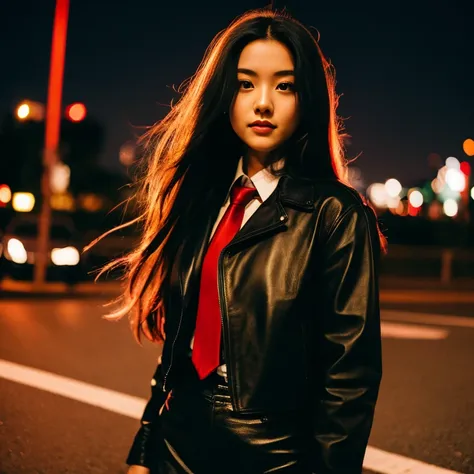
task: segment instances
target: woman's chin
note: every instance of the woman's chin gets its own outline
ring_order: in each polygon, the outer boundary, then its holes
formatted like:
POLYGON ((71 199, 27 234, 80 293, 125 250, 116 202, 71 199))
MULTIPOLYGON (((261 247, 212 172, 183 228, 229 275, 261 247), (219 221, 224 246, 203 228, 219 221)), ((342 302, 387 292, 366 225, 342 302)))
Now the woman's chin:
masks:
POLYGON ((275 150, 278 146, 279 145, 267 146, 261 144, 263 143, 255 143, 251 142, 246 144, 249 150, 260 154, 266 154, 270 153, 275 150))

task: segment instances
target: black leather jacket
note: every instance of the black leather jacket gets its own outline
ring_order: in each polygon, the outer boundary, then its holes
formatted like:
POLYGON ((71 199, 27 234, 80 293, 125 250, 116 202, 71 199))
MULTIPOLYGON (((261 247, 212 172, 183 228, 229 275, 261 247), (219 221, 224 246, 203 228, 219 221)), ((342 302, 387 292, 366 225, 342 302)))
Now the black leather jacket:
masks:
MULTIPOLYGON (((378 282, 380 245, 374 213, 354 191, 337 181, 325 180, 308 182, 283 176, 273 194, 265 201, 222 253, 219 263, 219 293, 223 324, 223 342, 234 410, 243 413, 259 413, 294 409, 306 404, 313 435, 313 473, 361 473, 364 454, 371 428, 382 371, 378 282)), ((160 364, 154 378, 157 382, 142 419, 142 424, 128 457, 127 463, 152 466, 156 456, 155 444, 159 436, 159 409, 180 375, 180 369, 189 357, 189 343, 194 330, 200 269, 209 236, 215 220, 213 215, 194 244, 182 250, 175 259, 171 280, 171 292, 165 328, 166 339, 160 364)))

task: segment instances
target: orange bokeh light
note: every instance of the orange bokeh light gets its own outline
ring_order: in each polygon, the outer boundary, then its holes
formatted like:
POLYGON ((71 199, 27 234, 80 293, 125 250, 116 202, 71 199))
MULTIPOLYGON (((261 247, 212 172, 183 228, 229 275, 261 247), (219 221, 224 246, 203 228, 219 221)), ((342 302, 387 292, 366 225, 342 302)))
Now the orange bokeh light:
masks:
POLYGON ((469 138, 470 139, 466 139, 463 144, 463 149, 467 156, 474 156, 474 140, 469 138))
POLYGON ((86 108, 84 104, 82 103, 74 103, 67 107, 66 114, 69 120, 76 122, 82 121, 85 118, 86 114, 86 108))

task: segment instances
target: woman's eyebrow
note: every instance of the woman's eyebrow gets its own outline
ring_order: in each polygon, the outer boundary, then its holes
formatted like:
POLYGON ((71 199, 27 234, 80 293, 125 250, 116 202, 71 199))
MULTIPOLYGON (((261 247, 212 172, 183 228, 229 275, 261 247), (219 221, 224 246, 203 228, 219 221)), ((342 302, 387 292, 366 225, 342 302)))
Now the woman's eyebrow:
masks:
MULTIPOLYGON (((295 76, 294 70, 280 70, 282 71, 278 71, 273 74, 275 77, 279 77, 291 75, 295 76)), ((236 72, 241 73, 256 77, 258 74, 254 71, 250 69, 244 68, 238 68, 236 72)))

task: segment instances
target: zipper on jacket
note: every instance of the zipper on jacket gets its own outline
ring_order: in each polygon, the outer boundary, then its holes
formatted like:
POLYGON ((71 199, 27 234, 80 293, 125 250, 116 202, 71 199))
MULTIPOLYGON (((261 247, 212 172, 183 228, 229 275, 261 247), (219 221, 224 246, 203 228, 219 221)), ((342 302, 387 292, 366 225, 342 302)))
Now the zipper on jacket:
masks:
POLYGON ((236 408, 236 403, 237 397, 235 391, 235 385, 232 378, 232 370, 230 370, 230 360, 228 346, 226 342, 226 333, 224 325, 224 307, 222 304, 222 300, 225 304, 225 295, 222 297, 224 283, 222 259, 226 256, 227 252, 227 248, 224 248, 219 257, 218 264, 218 279, 217 283, 218 287, 218 299, 220 311, 222 327, 222 342, 224 346, 225 360, 226 367, 227 371, 227 378, 229 382, 229 387, 231 391, 231 399, 232 405, 235 411, 239 411, 236 408))
POLYGON ((229 254, 229 247, 242 242, 256 235, 263 234, 276 229, 283 225, 287 221, 288 217, 283 210, 282 215, 283 219, 279 222, 268 227, 254 232, 241 239, 236 239, 223 249, 219 257, 218 264, 218 297, 222 326, 222 341, 224 345, 225 359, 227 371, 227 376, 231 393, 231 399, 232 405, 235 411, 240 411, 237 408, 237 395, 235 385, 233 381, 232 373, 229 354, 229 349, 226 343, 226 338, 224 324, 224 307, 222 303, 223 300, 225 304, 225 296, 223 288, 224 287, 223 266, 222 261, 225 256, 229 254))
POLYGON ((178 277, 180 285, 181 299, 181 307, 180 318, 177 330, 175 337, 173 341, 171 352, 170 363, 167 371, 164 377, 163 382, 163 392, 166 392, 166 382, 172 366, 175 345, 177 341, 182 322, 184 310, 184 299, 181 274, 180 272, 178 277))

